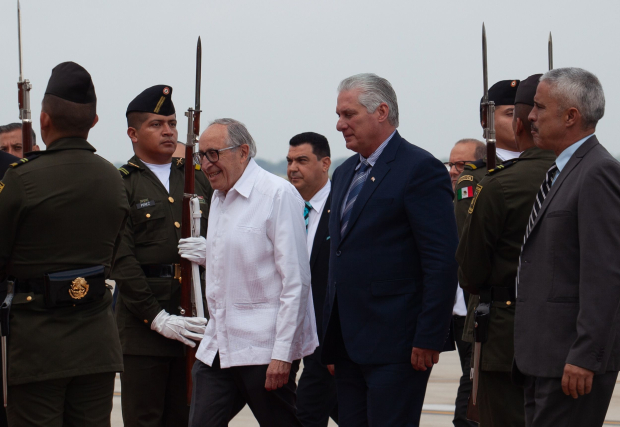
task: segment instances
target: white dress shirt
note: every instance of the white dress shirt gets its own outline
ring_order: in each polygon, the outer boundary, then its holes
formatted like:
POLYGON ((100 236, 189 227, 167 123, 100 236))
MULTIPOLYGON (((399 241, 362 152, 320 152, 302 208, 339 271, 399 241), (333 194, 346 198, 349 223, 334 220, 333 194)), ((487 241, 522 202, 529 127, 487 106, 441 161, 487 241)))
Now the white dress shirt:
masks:
POLYGON ((304 202, 295 188, 288 182, 262 169, 252 158, 243 174, 226 195, 219 190, 214 191, 209 216, 209 226, 207 232, 206 275, 206 294, 210 319, 196 357, 210 367, 218 350, 222 368, 247 365, 267 365, 274 359, 291 362, 313 353, 318 344, 311 290, 309 259, 306 244, 306 233, 303 215, 304 202))
POLYGON ((514 159, 519 157, 521 153, 507 150, 506 149, 496 148, 496 155, 503 161, 514 159))
POLYGON ((311 255, 312 253, 313 244, 322 213, 331 189, 331 181, 328 179, 326 183, 309 201, 312 207, 309 213, 308 224, 307 242, 308 254, 311 255))

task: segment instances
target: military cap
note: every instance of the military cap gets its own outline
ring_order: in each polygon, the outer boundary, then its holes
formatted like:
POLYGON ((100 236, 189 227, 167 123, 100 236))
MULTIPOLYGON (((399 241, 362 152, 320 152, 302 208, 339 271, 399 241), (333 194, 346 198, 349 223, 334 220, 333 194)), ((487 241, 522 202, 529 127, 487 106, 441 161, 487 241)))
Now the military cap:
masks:
MULTIPOLYGON (((496 83, 488 90, 489 100, 494 102, 495 106, 510 105, 514 105, 516 92, 520 82, 519 80, 503 80, 496 83)), ((483 121, 483 108, 482 104, 483 98, 481 98, 480 113, 480 120, 483 121)))
POLYGON ((127 109, 126 116, 131 112, 144 112, 157 114, 165 116, 169 116, 176 113, 171 97, 172 93, 172 87, 168 85, 157 85, 146 89, 131 101, 127 109))
POLYGON ((90 75, 83 67, 76 63, 72 62, 65 62, 54 67, 46 89, 45 94, 49 94, 74 103, 87 104, 93 103, 97 100, 93 83, 90 75))
POLYGON ((534 98, 540 78, 543 74, 535 74, 530 76, 519 84, 515 99, 515 104, 520 103, 526 104, 532 106, 534 105, 534 98))

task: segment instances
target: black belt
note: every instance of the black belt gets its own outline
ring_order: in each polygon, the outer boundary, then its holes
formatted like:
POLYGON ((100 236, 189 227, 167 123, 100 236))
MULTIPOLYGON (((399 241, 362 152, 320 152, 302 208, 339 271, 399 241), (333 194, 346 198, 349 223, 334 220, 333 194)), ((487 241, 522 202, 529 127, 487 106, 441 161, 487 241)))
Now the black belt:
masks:
POLYGON ((147 278, 176 278, 180 277, 180 264, 150 264, 148 265, 141 265, 142 270, 147 278))
POLYGON ((508 306, 514 303, 516 299, 514 286, 506 287, 496 286, 489 287, 480 290, 480 302, 489 302, 493 301, 500 302, 505 302, 508 306))
POLYGON ((26 293, 45 294, 45 286, 44 279, 15 279, 15 293, 26 293))

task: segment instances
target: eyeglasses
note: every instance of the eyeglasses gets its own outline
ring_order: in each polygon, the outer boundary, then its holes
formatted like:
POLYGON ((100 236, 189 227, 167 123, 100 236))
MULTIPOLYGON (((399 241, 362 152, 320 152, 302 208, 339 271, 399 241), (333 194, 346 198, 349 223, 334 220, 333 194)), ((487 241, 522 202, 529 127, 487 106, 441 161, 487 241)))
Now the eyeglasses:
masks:
POLYGON ((234 147, 230 147, 217 150, 215 149, 211 149, 204 151, 199 151, 194 154, 194 162, 200 165, 205 157, 211 163, 215 163, 219 161, 220 156, 220 152, 233 149, 239 148, 241 146, 236 146, 234 147))
POLYGON ((464 170, 464 168, 465 164, 474 162, 474 160, 467 160, 467 161, 447 162, 443 163, 449 171, 453 167, 455 167, 456 171, 460 173, 464 170))

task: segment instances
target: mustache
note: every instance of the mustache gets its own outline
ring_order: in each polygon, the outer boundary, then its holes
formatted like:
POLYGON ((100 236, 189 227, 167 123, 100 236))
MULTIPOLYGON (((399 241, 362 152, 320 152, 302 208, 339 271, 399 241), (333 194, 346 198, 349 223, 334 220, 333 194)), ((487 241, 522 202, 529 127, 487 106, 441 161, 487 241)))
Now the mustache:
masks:
POLYGON ((532 123, 531 124, 531 131, 537 132, 538 134, 538 127, 532 123))

